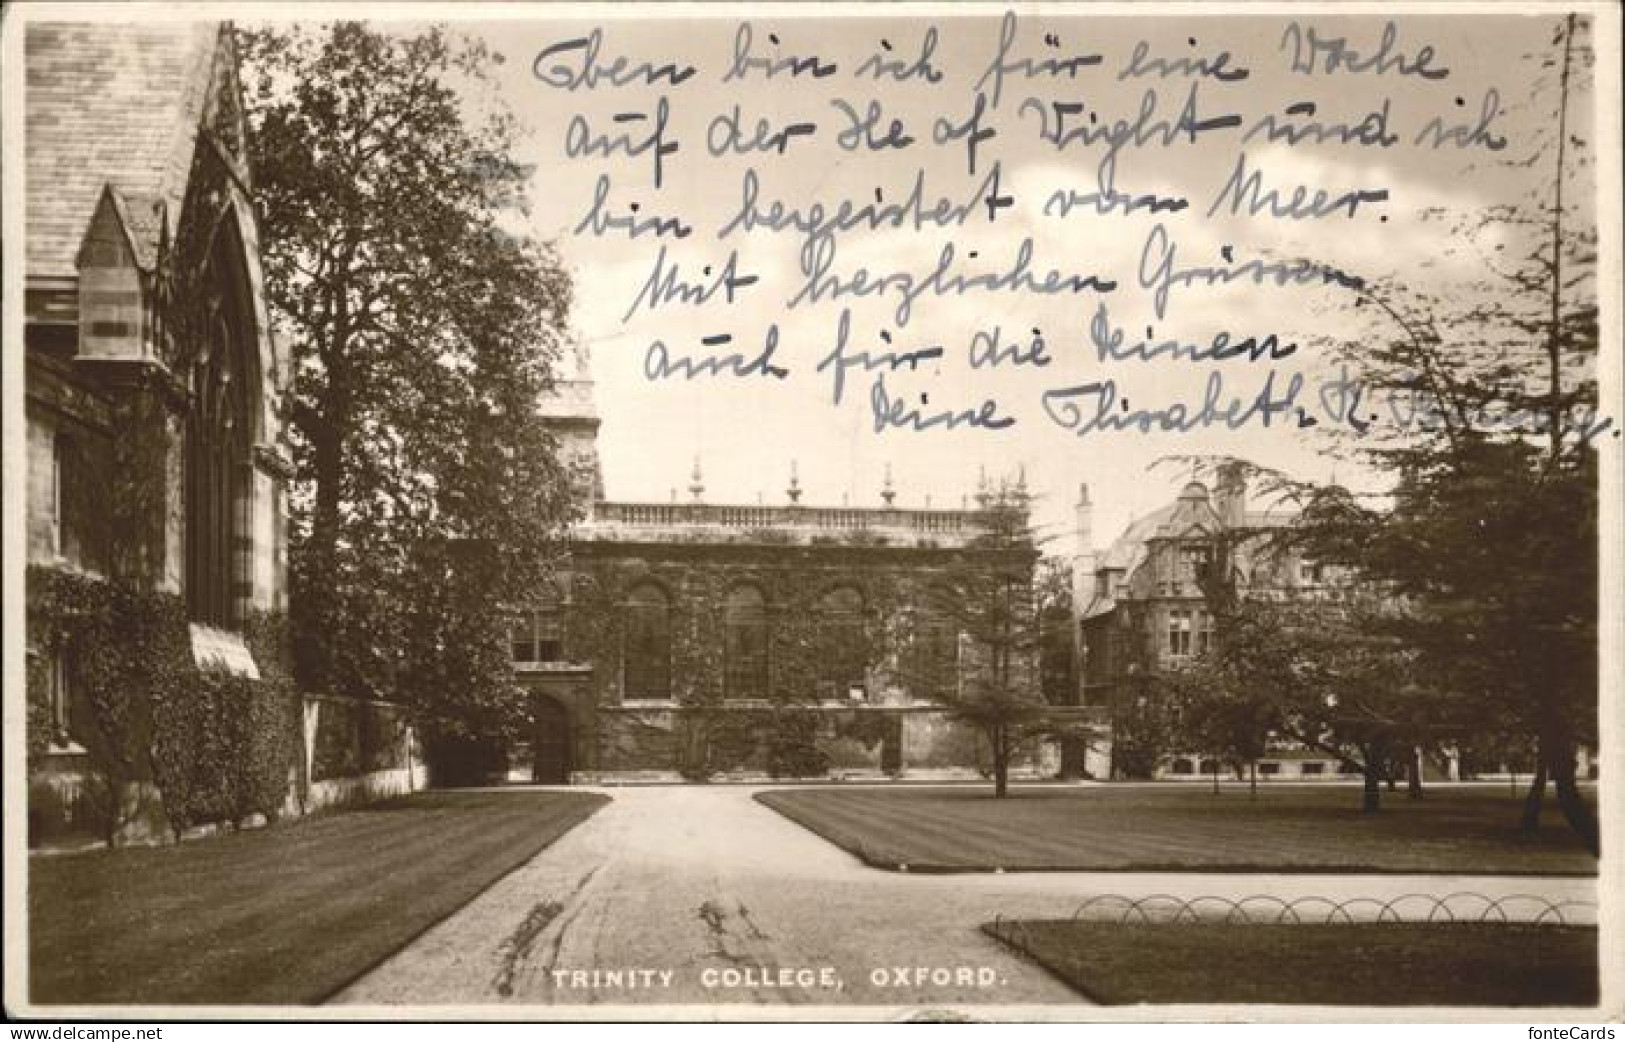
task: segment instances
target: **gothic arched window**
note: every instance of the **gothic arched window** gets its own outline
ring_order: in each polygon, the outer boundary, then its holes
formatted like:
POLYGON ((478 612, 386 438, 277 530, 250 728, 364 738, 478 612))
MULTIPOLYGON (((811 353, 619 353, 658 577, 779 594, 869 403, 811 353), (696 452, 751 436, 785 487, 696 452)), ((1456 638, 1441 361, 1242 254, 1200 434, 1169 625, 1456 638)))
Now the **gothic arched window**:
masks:
POLYGON ((768 680, 767 619, 765 600, 760 591, 752 586, 738 586, 729 591, 725 606, 724 623, 724 697, 730 699, 758 699, 766 697, 768 680))
POLYGON ((242 245, 230 221, 212 245, 202 285, 204 300, 193 305, 200 308, 201 342, 195 344, 189 382, 190 402, 186 428, 185 473, 186 598, 192 619, 229 629, 241 624, 251 592, 251 559, 253 408, 257 385, 252 321, 242 267, 242 245))
POLYGON ((663 590, 652 584, 646 583, 636 587, 628 594, 625 605, 625 624, 623 654, 623 698, 630 700, 668 700, 671 694, 671 648, 669 599, 663 590))

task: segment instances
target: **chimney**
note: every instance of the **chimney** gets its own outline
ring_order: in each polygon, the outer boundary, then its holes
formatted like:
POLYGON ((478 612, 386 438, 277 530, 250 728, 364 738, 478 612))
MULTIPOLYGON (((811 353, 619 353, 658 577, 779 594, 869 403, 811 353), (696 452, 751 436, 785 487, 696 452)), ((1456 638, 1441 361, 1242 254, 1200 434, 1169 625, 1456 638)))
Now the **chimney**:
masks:
POLYGON ((1079 498, 1076 508, 1076 556, 1073 571, 1073 589, 1074 611, 1081 612, 1093 597, 1095 577, 1095 556, 1092 534, 1092 508, 1087 483, 1081 483, 1079 491, 1079 498))
POLYGON ((1217 476, 1214 507, 1221 523, 1227 530, 1239 530, 1246 525, 1246 474, 1242 464, 1230 461, 1219 468, 1217 476))

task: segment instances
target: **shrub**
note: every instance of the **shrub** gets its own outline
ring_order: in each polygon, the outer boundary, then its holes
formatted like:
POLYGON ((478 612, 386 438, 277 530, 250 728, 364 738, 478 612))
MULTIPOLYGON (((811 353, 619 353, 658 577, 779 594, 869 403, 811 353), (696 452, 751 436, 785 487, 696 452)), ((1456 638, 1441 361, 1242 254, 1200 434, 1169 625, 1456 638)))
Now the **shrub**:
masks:
POLYGON ((768 773, 775 778, 787 777, 791 778, 814 777, 826 774, 830 767, 829 755, 819 746, 820 716, 814 711, 783 710, 773 714, 768 739, 768 773))
MULTIPOLYGON (((218 821, 241 822, 256 812, 274 821, 285 801, 300 734, 298 696, 275 656, 281 619, 269 616, 256 620, 256 659, 267 663, 267 679, 261 680, 194 665, 185 608, 177 596, 53 568, 32 566, 28 573, 29 643, 42 653, 30 661, 28 735, 31 768, 50 741, 48 655, 66 662, 75 699, 74 734, 90 758, 81 798, 111 845, 139 805, 130 786, 148 779, 158 788, 165 816, 176 839, 189 826, 218 821)), ((346 743, 354 756, 353 729, 346 743)))
POLYGON ((61 655, 76 702, 74 736, 90 754, 84 794, 111 846, 138 804, 128 797, 131 784, 157 777, 151 762, 154 706, 174 700, 194 673, 183 606, 176 596, 59 570, 39 567, 30 570, 30 623, 40 650, 61 655))
POLYGON ((235 727, 227 710, 239 677, 223 670, 212 668, 194 672, 189 682, 154 706, 152 755, 154 778, 162 796, 166 815, 177 840, 186 828, 205 823, 235 819, 231 781, 233 745, 229 729, 235 727))
POLYGON ((30 775, 38 770, 51 744, 54 724, 51 702, 50 678, 48 661, 44 655, 30 654, 27 659, 26 680, 26 761, 30 775))
POLYGON ((258 812, 268 821, 277 820, 289 791, 290 774, 297 750, 296 725, 289 703, 297 696, 285 679, 262 680, 214 668, 196 671, 183 693, 155 712, 154 771, 170 824, 177 836, 189 826, 226 820, 239 825, 258 812))
POLYGON ((228 785, 233 819, 240 823, 254 813, 262 814, 268 823, 277 820, 289 792, 291 773, 298 750, 297 731, 293 709, 299 695, 286 678, 256 680, 246 677, 236 677, 223 689, 230 699, 224 707, 227 724, 225 730, 230 760, 228 785))

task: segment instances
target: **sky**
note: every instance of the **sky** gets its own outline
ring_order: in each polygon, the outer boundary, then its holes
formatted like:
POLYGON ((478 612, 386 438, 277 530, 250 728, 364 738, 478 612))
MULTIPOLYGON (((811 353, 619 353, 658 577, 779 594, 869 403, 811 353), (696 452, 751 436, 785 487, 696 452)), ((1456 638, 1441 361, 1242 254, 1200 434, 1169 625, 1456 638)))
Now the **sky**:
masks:
MULTIPOLYGON (((1515 255, 1521 244, 1495 229, 1472 245, 1450 231, 1455 220, 1550 191, 1555 92, 1539 88, 1556 16, 1400 17, 1388 53, 1441 76, 1343 69, 1310 75, 1292 70, 1292 17, 1031 15, 1004 22, 1000 8, 967 15, 831 17, 715 13, 572 20, 515 19, 464 24, 500 57, 491 88, 526 128, 519 155, 536 166, 527 231, 556 244, 577 285, 572 330, 589 351, 602 423, 599 444, 609 499, 663 502, 686 491, 698 457, 709 502, 783 504, 793 460, 806 503, 877 505, 888 469, 902 506, 959 507, 982 475, 1024 475, 1035 497, 1035 520, 1056 553, 1073 551, 1073 507, 1085 482, 1094 506, 1093 544, 1104 547, 1133 519, 1168 502, 1192 469, 1167 457, 1232 454, 1306 478, 1380 490, 1382 479, 1336 448, 1322 424, 1078 435, 1053 420, 1044 392, 1110 380, 1136 408, 1199 400, 1213 371, 1250 399, 1271 367, 1269 362, 1102 361, 1090 333, 1102 310, 1129 337, 1208 344, 1219 332, 1298 345, 1277 374, 1327 375, 1330 349, 1398 335, 1344 286, 1236 284, 1174 288, 1162 314, 1138 276, 1151 241, 1173 244, 1179 266, 1306 260, 1390 285, 1401 310, 1475 291, 1489 258, 1515 255), (921 176, 927 201, 972 199, 996 162, 1009 204, 994 222, 972 217, 961 226, 847 231, 833 236, 833 274, 928 272, 949 243, 963 273, 1004 271, 1028 239, 1034 268, 1115 280, 1112 293, 926 295, 903 323, 894 294, 790 305, 804 280, 801 236, 760 230, 719 240, 716 231, 741 209, 744 178, 754 170, 761 202, 797 207, 902 199, 921 176), (1042 139, 1039 112, 1076 103, 1105 122, 1132 118, 1154 89, 1158 116, 1177 116, 1195 83, 1200 118, 1236 113, 1242 124, 1164 146, 1125 147, 1116 154, 1115 190, 1189 202, 1180 212, 1045 213, 1053 191, 1097 192, 1106 144, 1076 140, 1061 148, 1042 139), (848 309, 851 352, 942 347, 942 356, 883 374, 888 394, 926 413, 996 404, 1005 429, 875 430, 871 373, 849 368, 841 404, 819 363, 833 350, 843 310, 848 309), (1303 219, 1207 213, 1240 162, 1288 198, 1294 189, 1373 193, 1352 212, 1303 219), (1260 118, 1309 101, 1326 123, 1358 123, 1385 106, 1397 146, 1241 139, 1260 118), (660 253, 697 282, 739 250, 739 267, 760 277, 730 304, 633 306, 660 253), (676 357, 759 350, 774 327, 785 378, 724 376, 651 380, 647 374, 649 346, 658 339, 676 357), (659 186, 652 155, 570 156, 570 140, 649 127, 663 99, 668 113, 659 186), (706 142, 736 105, 747 138, 758 123, 817 125, 778 151, 712 156, 706 142), (679 218, 693 229, 688 237, 576 233, 606 175, 610 213, 679 218), (691 77, 565 88, 558 67, 583 68, 583 45, 597 31, 599 68, 694 67, 691 77), (841 148, 842 102, 860 113, 873 101, 915 141, 906 148, 841 148), (1411 147, 1416 134, 1434 116, 1474 126, 1486 110, 1505 149, 1411 147), (1142 40, 1148 57, 1228 59, 1246 78, 1119 75, 1142 40), (998 330, 1000 344, 1043 340, 1049 364, 972 368, 966 358, 974 336, 998 330), (834 73, 765 76, 758 66, 733 83, 721 83, 747 23, 751 55, 767 61, 814 56, 834 73), (932 31, 935 81, 879 82, 858 72, 876 51, 911 65, 932 31), (937 121, 965 122, 980 91, 988 103, 974 174, 962 143, 932 141, 937 121), (991 76, 1005 31, 1007 72, 994 105, 991 76), (1100 64, 1066 66, 1076 55, 1100 55, 1100 64), (724 333, 733 347, 701 346, 724 333)), ((1297 40, 1342 38, 1366 56, 1381 48, 1385 17, 1298 17, 1297 40)), ((1569 117, 1589 137, 1590 101, 1581 95, 1569 117)))

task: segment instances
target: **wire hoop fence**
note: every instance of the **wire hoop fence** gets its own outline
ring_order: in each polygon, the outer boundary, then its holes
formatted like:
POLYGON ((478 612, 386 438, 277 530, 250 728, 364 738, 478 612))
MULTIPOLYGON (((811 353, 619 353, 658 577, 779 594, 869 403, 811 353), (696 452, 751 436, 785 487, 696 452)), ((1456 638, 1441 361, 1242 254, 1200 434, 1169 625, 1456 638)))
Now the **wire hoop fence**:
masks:
MULTIPOLYGON (((1140 923, 1322 924, 1377 922, 1489 922, 1564 925, 1596 925, 1598 904, 1579 900, 1556 900, 1528 893, 1494 897, 1471 891, 1461 891, 1442 896, 1414 893, 1387 899, 1360 897, 1337 900, 1315 894, 1289 900, 1263 893, 1237 899, 1211 895, 1186 898, 1161 893, 1137 898, 1115 895, 1094 896, 1078 905, 1069 918, 1073 921, 1140 923)), ((1001 914, 992 925, 996 932, 1021 920, 1006 920, 1001 914)))

